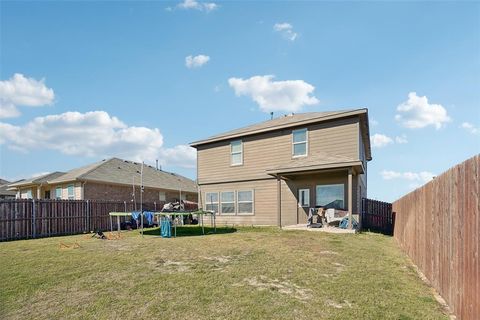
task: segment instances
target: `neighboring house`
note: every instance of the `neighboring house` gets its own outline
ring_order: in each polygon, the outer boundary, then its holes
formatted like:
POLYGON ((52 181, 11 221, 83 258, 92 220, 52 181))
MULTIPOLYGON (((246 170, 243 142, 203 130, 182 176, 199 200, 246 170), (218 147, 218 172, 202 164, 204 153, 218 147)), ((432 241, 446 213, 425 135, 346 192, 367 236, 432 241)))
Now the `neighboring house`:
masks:
POLYGON ((199 202, 202 207, 217 211, 217 223, 265 225, 290 225, 306 222, 309 207, 322 206, 351 211, 354 215, 361 211, 361 198, 367 195, 367 161, 371 160, 371 154, 367 109, 294 114, 274 119, 214 136, 190 144, 197 149, 197 174, 199 189, 199 202))
POLYGON ((27 179, 22 180, 8 185, 8 190, 15 192, 16 198, 21 199, 38 199, 45 198, 50 199, 50 188, 48 184, 48 181, 56 178, 65 173, 63 172, 54 172, 38 176, 27 179))
POLYGON ((16 192, 14 191, 8 190, 10 182, 6 180, 2 179, 0 179, 0 200, 7 199, 15 199, 16 195, 16 192))
MULTIPOLYGON (((11 184, 9 188, 15 188, 18 198, 89 200, 103 200, 132 201, 135 190, 135 201, 140 202, 141 163, 134 162, 115 158, 111 158, 63 173, 59 172, 11 184)), ((198 196, 196 182, 180 175, 160 170, 145 164, 143 170, 143 184, 144 188, 143 197, 143 202, 152 202, 173 201, 178 199, 196 201, 198 196)))

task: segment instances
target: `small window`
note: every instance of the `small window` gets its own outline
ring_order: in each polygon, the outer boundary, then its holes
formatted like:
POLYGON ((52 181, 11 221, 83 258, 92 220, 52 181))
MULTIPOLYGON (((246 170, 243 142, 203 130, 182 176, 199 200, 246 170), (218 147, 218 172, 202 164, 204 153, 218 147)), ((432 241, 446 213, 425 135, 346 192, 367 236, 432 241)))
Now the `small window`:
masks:
POLYGON ((221 213, 224 214, 235 214, 235 192, 231 191, 233 192, 221 192, 221 213))
POLYGON ((345 209, 344 190, 344 184, 331 184, 327 185, 316 185, 316 205, 328 208, 345 209))
POLYGON ((73 200, 75 199, 74 190, 74 185, 68 185, 67 189, 68 191, 68 198, 69 200, 73 200))
POLYGON ((55 197, 57 200, 61 200, 62 198, 62 187, 57 187, 55 190, 55 197))
POLYGON ((310 205, 310 189, 299 189, 298 194, 298 202, 300 207, 309 207, 310 205))
POLYGON ((206 210, 215 211, 213 212, 218 213, 218 193, 207 193, 206 192, 205 197, 206 210))
POLYGON ((32 195, 32 190, 30 189, 28 189, 26 193, 26 197, 27 199, 31 199, 33 198, 32 195))
POLYGON ((166 201, 166 193, 162 191, 160 191, 159 194, 159 201, 166 201))
POLYGON ((251 190, 247 191, 238 191, 237 193, 238 213, 241 214, 254 214, 254 210, 253 191, 251 190))
POLYGON ((308 143, 307 133, 307 129, 298 129, 300 130, 296 130, 292 131, 292 154, 294 157, 305 156, 307 155, 308 143))
POLYGON ((243 144, 241 140, 236 140, 238 141, 232 141, 230 145, 231 149, 231 165, 242 165, 243 163, 243 144))

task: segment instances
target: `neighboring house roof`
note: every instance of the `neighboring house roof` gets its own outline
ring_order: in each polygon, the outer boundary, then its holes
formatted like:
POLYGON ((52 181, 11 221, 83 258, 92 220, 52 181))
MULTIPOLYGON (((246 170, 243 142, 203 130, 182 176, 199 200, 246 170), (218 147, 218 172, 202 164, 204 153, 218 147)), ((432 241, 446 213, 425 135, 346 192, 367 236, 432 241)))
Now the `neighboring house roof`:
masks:
POLYGON ((7 180, 0 179, 0 196, 8 196, 15 197, 16 193, 17 192, 13 190, 9 190, 10 186, 9 185, 10 182, 6 181, 7 180))
POLYGON ((22 187, 20 186, 34 185, 43 183, 47 183, 51 180, 56 178, 64 174, 64 172, 60 172, 56 172, 50 173, 39 176, 28 178, 30 179, 25 179, 8 185, 9 188, 22 187))
POLYGON ((292 159, 284 164, 267 169, 267 173, 272 175, 292 173, 293 172, 297 173, 303 171, 309 171, 323 169, 329 169, 345 167, 356 167, 361 173, 365 172, 361 161, 346 156, 323 153, 319 153, 308 157, 292 159))
MULTIPOLYGON (((72 170, 54 179, 48 181, 52 184, 73 181, 89 181, 103 183, 107 183, 127 185, 132 185, 135 176, 135 185, 140 185, 140 181, 141 163, 134 162, 115 158, 105 160, 72 170)), ((177 174, 160 170, 148 165, 144 165, 143 184, 145 187, 158 188, 172 190, 179 190, 191 192, 197 192, 197 188, 196 183, 192 180, 177 174)))
POLYGON ((190 143, 190 146, 195 147, 206 144, 260 133, 278 130, 286 128, 309 124, 358 115, 360 116, 362 124, 362 133, 366 146, 366 155, 368 160, 371 160, 371 154, 368 119, 368 111, 365 107, 361 109, 353 109, 336 111, 318 112, 311 112, 288 115, 248 126, 226 132, 201 140, 190 143))

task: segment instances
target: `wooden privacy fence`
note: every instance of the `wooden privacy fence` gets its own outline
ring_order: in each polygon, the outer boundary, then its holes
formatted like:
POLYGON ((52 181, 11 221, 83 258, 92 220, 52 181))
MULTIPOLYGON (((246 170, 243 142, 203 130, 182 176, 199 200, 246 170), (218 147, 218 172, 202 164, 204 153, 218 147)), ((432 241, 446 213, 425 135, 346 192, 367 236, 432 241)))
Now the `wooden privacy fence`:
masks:
POLYGON ((480 191, 480 154, 450 169, 422 187, 406 195, 393 203, 393 210, 397 212, 394 233, 395 238, 403 249, 447 302, 458 319, 480 319, 480 203, 479 199, 480 191))
POLYGON ((393 235, 393 229, 395 221, 395 212, 392 212, 392 204, 390 203, 375 200, 364 198, 362 198, 361 225, 362 229, 367 230, 378 232, 389 235, 393 235))
MULTIPOLYGON (((0 241, 75 234, 99 230, 104 231, 110 229, 110 223, 109 212, 116 212, 120 211, 129 212, 135 210, 135 206, 132 202, 114 201, 76 200, 40 200, 23 199, 19 200, 0 200, 0 241)), ((143 210, 153 211, 160 210, 163 206, 163 202, 143 203, 143 210)), ((140 204, 136 203, 136 209, 140 210, 140 204)), ((126 221, 123 216, 121 222, 126 221)))

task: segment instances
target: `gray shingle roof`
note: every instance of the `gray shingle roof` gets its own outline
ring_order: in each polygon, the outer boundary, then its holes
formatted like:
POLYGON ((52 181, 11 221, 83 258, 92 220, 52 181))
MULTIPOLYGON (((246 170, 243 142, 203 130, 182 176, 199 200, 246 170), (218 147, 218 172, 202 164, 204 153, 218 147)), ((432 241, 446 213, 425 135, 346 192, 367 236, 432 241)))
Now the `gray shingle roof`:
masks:
POLYGON ((64 172, 60 172, 56 172, 50 173, 39 176, 26 179, 10 184, 9 187, 14 187, 27 185, 34 184, 39 184, 49 182, 49 181, 58 177, 64 174, 64 172))
POLYGON ((289 172, 304 171, 320 169, 333 168, 345 167, 350 166, 356 166, 361 167, 361 163, 358 159, 354 159, 346 156, 332 154, 330 153, 323 153, 321 152, 311 156, 293 159, 281 165, 270 168, 267 171, 267 173, 272 174, 289 172))
MULTIPOLYGON (((140 181, 141 163, 134 162, 115 158, 105 160, 82 167, 74 169, 53 180, 48 183, 59 183, 78 180, 83 181, 103 182, 108 183, 128 185, 132 185, 133 181, 133 177, 135 177, 135 184, 140 186, 140 181)), ((197 192, 197 187, 194 181, 180 175, 160 170, 144 164, 143 185, 146 187, 167 189, 170 190, 179 190, 191 192, 197 192)))
POLYGON ((317 120, 319 121, 331 119, 332 117, 337 118, 342 116, 346 116, 350 113, 365 109, 350 109, 348 110, 301 113, 283 116, 269 120, 244 127, 219 134, 212 136, 208 138, 191 143, 190 145, 193 146, 235 137, 258 133, 261 132, 271 131, 287 127, 294 126, 298 124, 302 124, 306 121, 317 120))

